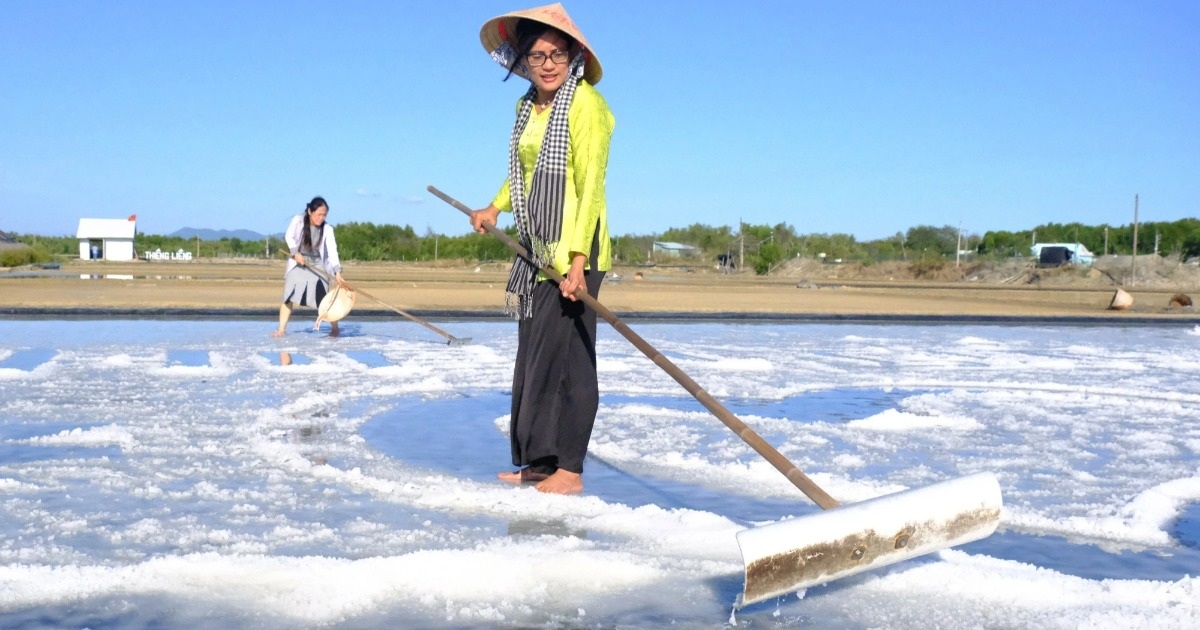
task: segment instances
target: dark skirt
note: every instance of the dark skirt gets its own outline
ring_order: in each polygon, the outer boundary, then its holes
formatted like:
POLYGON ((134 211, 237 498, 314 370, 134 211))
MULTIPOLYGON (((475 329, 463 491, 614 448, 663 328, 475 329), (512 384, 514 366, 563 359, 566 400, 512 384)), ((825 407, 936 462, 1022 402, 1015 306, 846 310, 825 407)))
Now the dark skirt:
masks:
MULTIPOLYGON (((597 313, 582 302, 574 302, 562 297, 558 282, 545 280, 538 283, 533 292, 533 316, 519 322, 518 345, 514 374, 510 428, 513 464, 548 474, 559 468, 581 474, 597 411, 599 399, 595 349, 597 313)), ((586 271, 585 278, 588 294, 596 298, 605 272, 586 271)))

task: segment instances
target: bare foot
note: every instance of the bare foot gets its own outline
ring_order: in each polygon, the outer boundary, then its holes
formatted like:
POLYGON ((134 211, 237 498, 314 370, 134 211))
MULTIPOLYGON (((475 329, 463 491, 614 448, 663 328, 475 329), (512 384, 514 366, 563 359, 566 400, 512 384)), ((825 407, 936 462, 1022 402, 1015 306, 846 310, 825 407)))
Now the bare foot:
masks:
POLYGON ((559 469, 539 483, 535 487, 539 492, 557 494, 576 494, 582 492, 583 488, 581 474, 575 473, 563 469, 559 469))
POLYGON ((499 473, 497 476, 498 479, 511 483, 540 482, 548 477, 548 475, 534 471, 529 468, 525 468, 517 471, 499 473))
POLYGON ((277 330, 271 333, 271 337, 281 337, 286 335, 285 330, 277 330))

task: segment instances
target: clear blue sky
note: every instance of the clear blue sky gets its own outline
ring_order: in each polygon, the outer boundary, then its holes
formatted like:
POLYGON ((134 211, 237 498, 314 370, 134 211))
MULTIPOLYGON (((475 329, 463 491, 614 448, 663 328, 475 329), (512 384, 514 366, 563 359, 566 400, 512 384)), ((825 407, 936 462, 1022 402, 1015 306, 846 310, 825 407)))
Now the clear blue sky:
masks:
MULTIPOLYGON (((694 224, 789 223, 801 232, 843 232, 868 241, 918 225, 961 225, 967 232, 1026 229, 1045 222, 1130 224, 1136 192, 1143 222, 1200 216, 1200 2, 1155 0, 738 1, 566 0, 565 6, 596 48, 606 72, 600 88, 617 117, 608 176, 608 205, 614 234, 644 234, 694 224)), ((535 3, 433 0, 318 2, 5 0, 0 9, 0 231, 54 235, 74 234, 79 217, 121 218, 137 213, 141 232, 163 235, 185 227, 279 232, 313 194, 329 199, 332 222, 391 223, 448 234, 467 233, 466 218, 424 191, 430 183, 474 207, 485 206, 504 178, 514 102, 528 84, 516 77, 506 83, 477 40, 479 28, 490 17, 535 3)))

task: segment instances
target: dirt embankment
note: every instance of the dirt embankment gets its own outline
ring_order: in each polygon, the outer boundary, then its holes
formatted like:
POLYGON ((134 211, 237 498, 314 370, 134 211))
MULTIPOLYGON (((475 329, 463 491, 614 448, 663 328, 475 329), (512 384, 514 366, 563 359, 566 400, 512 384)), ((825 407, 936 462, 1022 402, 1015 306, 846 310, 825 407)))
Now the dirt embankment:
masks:
POLYGON ((876 281, 895 282, 973 283, 1015 286, 1034 285, 1081 289, 1104 289, 1122 287, 1162 290, 1197 291, 1200 287, 1200 264, 1182 262, 1178 257, 1163 257, 1155 255, 1142 255, 1134 261, 1128 256, 1114 256, 1098 257, 1092 265, 1067 265, 1054 268, 1041 268, 1028 259, 1013 259, 996 262, 948 261, 933 263, 894 261, 866 265, 859 263, 830 264, 811 259, 796 259, 781 266, 771 274, 816 282, 835 280, 850 282, 876 281))
MULTIPOLYGON (((748 273, 723 273, 708 266, 664 265, 653 267, 614 267, 605 280, 600 300, 616 313, 720 313, 867 316, 891 315, 1121 318, 1130 315, 1193 319, 1197 312, 1170 302, 1177 293, 1200 298, 1200 267, 1144 255, 1136 260, 1136 281, 1129 281, 1130 259, 1100 258, 1094 266, 1041 269, 1025 261, 921 265, 899 262, 872 264, 824 264, 815 260, 792 260, 766 277, 748 273), (1107 310, 1118 287, 1134 296, 1134 306, 1124 313, 1107 310)), ((56 270, 29 268, 0 272, 0 310, 134 309, 230 309, 272 316, 278 309, 283 287, 283 262, 251 259, 134 262, 68 261, 56 270)), ((476 263, 443 260, 435 264, 347 262, 344 275, 350 283, 399 308, 418 311, 498 313, 503 308, 508 262, 476 263)), ((387 310, 368 299, 359 301, 354 310, 387 310)))
POLYGON ((847 263, 834 264, 812 259, 796 259, 780 266, 771 276, 792 279, 797 288, 817 289, 839 287, 893 287, 913 295, 934 295, 934 291, 941 290, 943 295, 975 295, 980 298, 1032 303, 1045 301, 1060 304, 1095 305, 1100 298, 1105 308, 1111 305, 1117 290, 1135 295, 1134 304, 1128 310, 1139 313, 1194 314, 1194 301, 1200 299, 1200 264, 1183 262, 1176 256, 1141 255, 1134 260, 1129 256, 1099 256, 1092 265, 1041 267, 1029 259, 1013 259, 998 261, 939 261, 935 263, 892 261, 875 264, 847 263))

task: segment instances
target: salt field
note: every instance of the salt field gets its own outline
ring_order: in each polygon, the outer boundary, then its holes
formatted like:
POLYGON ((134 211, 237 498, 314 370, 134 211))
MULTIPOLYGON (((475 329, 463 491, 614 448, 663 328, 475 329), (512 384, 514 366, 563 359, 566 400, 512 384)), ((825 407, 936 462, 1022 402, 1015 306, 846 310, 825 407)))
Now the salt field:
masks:
POLYGON ((632 322, 631 326, 837 498, 848 503, 985 470, 997 474, 1005 503, 999 531, 988 539, 738 609, 743 566, 734 535, 743 528, 815 513, 818 509, 663 372, 602 322, 598 347, 601 405, 580 496, 549 496, 494 480, 510 466, 506 429, 516 330, 514 322, 437 322, 471 344, 452 347, 417 324, 397 320, 344 322, 340 338, 305 329, 303 313, 283 339, 270 339, 270 321, 4 320, 0 324, 0 626, 7 628, 590 627, 1194 628, 1200 621, 1200 326, 1116 326, 632 322))

